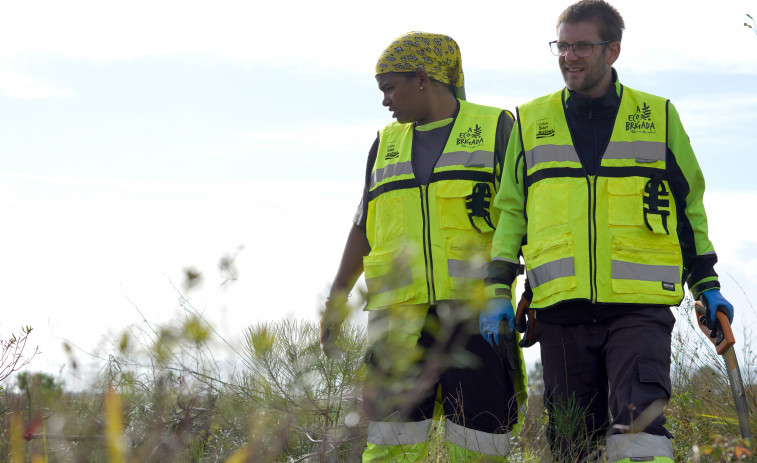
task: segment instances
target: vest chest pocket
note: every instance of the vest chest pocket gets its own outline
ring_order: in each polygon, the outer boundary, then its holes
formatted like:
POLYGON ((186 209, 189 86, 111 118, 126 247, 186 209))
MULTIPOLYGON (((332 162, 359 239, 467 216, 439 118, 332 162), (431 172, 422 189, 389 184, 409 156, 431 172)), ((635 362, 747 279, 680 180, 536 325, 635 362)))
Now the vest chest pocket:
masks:
POLYGON ((644 204, 643 197, 645 180, 637 177, 629 178, 610 178, 607 180, 608 202, 608 224, 612 226, 644 226, 644 221, 643 216, 644 204))
POLYGON ((527 210, 529 225, 529 233, 538 232, 553 227, 567 224, 570 210, 570 188, 568 185, 556 183, 547 183, 551 180, 543 180, 537 183, 531 188, 527 202, 527 210))
POLYGON ((495 225, 491 222, 490 209, 494 193, 489 183, 474 183, 470 181, 453 180, 438 183, 436 187, 436 199, 438 203, 439 224, 441 229, 475 230, 481 233, 493 232, 495 225))
POLYGON ((369 204, 366 224, 369 241, 372 248, 382 247, 385 243, 394 241, 403 235, 404 231, 404 204, 402 198, 396 197, 384 197, 381 195, 369 204))

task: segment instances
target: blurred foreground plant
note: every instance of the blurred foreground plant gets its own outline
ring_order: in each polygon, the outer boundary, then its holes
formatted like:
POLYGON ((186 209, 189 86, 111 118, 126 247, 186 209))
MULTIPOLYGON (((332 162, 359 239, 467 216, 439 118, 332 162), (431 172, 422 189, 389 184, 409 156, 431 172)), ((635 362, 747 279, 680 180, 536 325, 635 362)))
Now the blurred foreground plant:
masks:
POLYGON ((236 375, 235 388, 239 395, 249 400, 255 409, 251 416, 249 449, 254 458, 268 459, 278 455, 301 459, 314 458, 318 461, 355 461, 365 445, 364 428, 361 424, 361 388, 364 375, 363 357, 365 348, 364 330, 354 325, 345 323, 334 341, 340 353, 334 359, 329 359, 322 352, 319 341, 319 326, 315 323, 284 320, 276 323, 262 323, 245 330, 244 345, 241 355, 244 368, 236 375))
MULTIPOLYGON (((29 336, 32 331, 32 327, 26 326, 21 328, 19 335, 13 334, 6 339, 0 340, 0 383, 14 372, 19 370, 30 362, 33 357, 39 353, 39 348, 35 347, 33 352, 24 358, 24 351, 26 348, 29 336)), ((4 390, 3 385, 0 384, 0 395, 4 390)))
POLYGON ((727 438, 721 435, 711 435, 712 443, 710 444, 694 447, 693 458, 695 462, 700 462, 703 456, 707 456, 716 461, 721 462, 730 462, 752 457, 751 443, 743 439, 737 438, 727 438))

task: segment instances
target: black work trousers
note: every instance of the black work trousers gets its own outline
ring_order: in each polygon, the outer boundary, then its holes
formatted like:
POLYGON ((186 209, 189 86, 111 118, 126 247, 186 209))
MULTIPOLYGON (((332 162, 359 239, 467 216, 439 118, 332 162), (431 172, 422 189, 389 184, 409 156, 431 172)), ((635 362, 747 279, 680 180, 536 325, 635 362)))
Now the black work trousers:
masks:
POLYGON ((481 336, 478 327, 478 316, 459 316, 468 310, 453 301, 424 309, 418 324, 418 330, 413 329, 414 320, 396 320, 388 310, 369 319, 369 330, 376 326, 384 326, 382 333, 372 342, 364 395, 364 403, 368 417, 373 421, 422 421, 432 418, 438 391, 441 385, 441 400, 446 418, 468 429, 496 434, 509 432, 517 421, 518 409, 510 367, 481 336), (409 331, 396 339, 397 330, 409 331))
POLYGON ((544 400, 549 416, 547 433, 555 459, 559 461, 580 461, 595 449, 598 442, 607 435, 629 432, 644 432, 655 435, 673 437, 664 426, 666 420, 661 409, 670 397, 671 334, 676 319, 669 308, 641 307, 637 310, 627 311, 594 322, 572 325, 536 322, 536 335, 540 345, 545 392, 544 400))

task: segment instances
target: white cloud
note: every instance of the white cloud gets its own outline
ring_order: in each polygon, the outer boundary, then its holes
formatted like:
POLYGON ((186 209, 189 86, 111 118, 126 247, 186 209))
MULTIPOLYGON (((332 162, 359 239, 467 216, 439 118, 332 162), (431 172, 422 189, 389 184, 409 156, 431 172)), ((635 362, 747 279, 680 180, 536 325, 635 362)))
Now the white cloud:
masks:
POLYGON ((26 74, 15 72, 0 72, 0 92, 11 97, 25 99, 38 99, 56 97, 69 97, 73 95, 69 90, 56 87, 45 83, 33 76, 26 74))
MULTIPOLYGON (((554 66, 546 44, 555 37, 555 19, 567 3, 562 1, 525 2, 516 8, 506 2, 471 0, 461 9, 456 2, 440 2, 430 11, 427 4, 393 0, 378 2, 357 2, 350 0, 315 2, 284 0, 273 2, 228 0, 179 2, 174 0, 85 0, 74 2, 31 0, 4 1, 0 18, 0 39, 5 54, 52 53, 73 57, 102 60, 173 54, 195 54, 247 63, 264 61, 273 64, 300 64, 304 72, 319 67, 360 73, 372 68, 379 50, 393 37, 410 30, 425 30, 450 34, 461 44, 464 60, 469 69, 521 69, 542 70, 554 66)), ((625 17, 627 27, 622 63, 652 69, 689 69, 705 66, 727 65, 731 71, 757 72, 757 61, 745 57, 754 55, 757 41, 743 23, 753 3, 747 0, 724 1, 715 8, 708 2, 689 2, 684 9, 677 3, 651 0, 618 0, 613 3, 625 17), (706 25, 708 34, 702 34, 701 25, 706 25)))
MULTIPOLYGON (((682 98, 674 102, 675 106, 678 111, 687 130, 704 131, 711 132, 712 137, 718 138, 720 135, 718 130, 712 130, 713 126, 722 127, 728 127, 734 124, 743 124, 753 127, 757 120, 757 94, 747 94, 723 92, 719 93, 709 93, 705 99, 700 94, 682 98)), ((755 45, 757 53, 757 42, 755 45)))

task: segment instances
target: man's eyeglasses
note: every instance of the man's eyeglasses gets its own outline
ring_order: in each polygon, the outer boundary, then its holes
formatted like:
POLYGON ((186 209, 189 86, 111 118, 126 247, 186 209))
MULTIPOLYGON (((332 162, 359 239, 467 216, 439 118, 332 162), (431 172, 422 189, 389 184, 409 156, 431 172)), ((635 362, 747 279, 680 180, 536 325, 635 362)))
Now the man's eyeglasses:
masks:
POLYGON ((575 55, 578 57, 588 57, 592 56, 594 46, 605 45, 611 42, 610 40, 595 43, 578 42, 573 44, 565 42, 555 41, 549 42, 552 53, 556 56, 565 56, 570 48, 572 47, 575 55))

